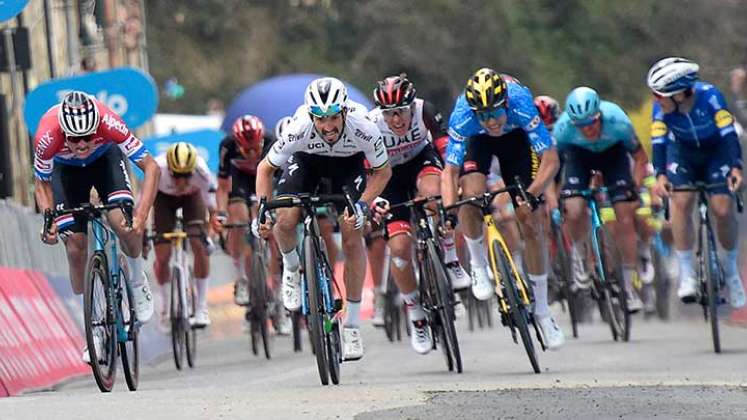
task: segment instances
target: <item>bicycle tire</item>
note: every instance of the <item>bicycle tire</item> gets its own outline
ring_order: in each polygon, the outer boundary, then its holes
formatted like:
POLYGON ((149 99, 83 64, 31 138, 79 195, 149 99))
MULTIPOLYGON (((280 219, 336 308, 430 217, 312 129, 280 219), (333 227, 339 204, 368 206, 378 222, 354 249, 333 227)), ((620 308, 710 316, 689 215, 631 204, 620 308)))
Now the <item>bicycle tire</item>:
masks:
MULTIPOLYGON (((185 344, 187 365, 191 368, 194 368, 196 360, 197 350, 197 330, 190 325, 187 325, 185 337, 185 344)), ((187 319, 193 319, 196 312, 196 302, 194 278, 190 270, 190 274, 187 280, 187 289, 186 293, 187 301, 187 319)))
POLYGON ((722 272, 717 260, 718 256, 714 251, 716 246, 712 236, 709 233, 707 226, 703 224, 702 231, 705 247, 703 248, 704 256, 703 254, 706 293, 704 297, 707 303, 707 308, 714 350, 715 353, 721 353, 721 347, 719 326, 718 319, 718 308, 720 301, 720 288, 722 272))
POLYGON ((599 226, 594 233, 596 237, 600 252, 598 256, 604 275, 604 281, 602 284, 602 291, 608 316, 608 320, 614 340, 617 341, 621 339, 626 342, 630 340, 631 317, 627 307, 627 294, 623 277, 620 253, 615 246, 611 236, 604 226, 599 226))
POLYGON ((99 251, 94 253, 90 259, 86 279, 84 295, 84 318, 86 339, 89 356, 91 361, 90 365, 96 382, 101 392, 108 392, 112 390, 116 375, 117 350, 116 329, 115 323, 109 317, 113 305, 109 298, 110 277, 106 255, 99 251), (104 341, 102 348, 107 352, 103 359, 105 367, 102 371, 102 365, 99 361, 97 350, 94 344, 94 324, 102 324, 104 341), (95 314, 94 307, 104 299, 104 308, 95 314))
POLYGON ((323 323, 324 323, 322 306, 323 300, 319 287, 318 281, 316 244, 311 237, 304 238, 304 274, 308 291, 309 309, 309 313, 307 319, 307 327, 309 331, 318 369, 320 380, 323 385, 329 385, 329 375, 327 359, 327 351, 325 343, 323 323))
POLYGON ((128 282, 129 274, 124 256, 119 255, 120 276, 119 287, 123 295, 121 299, 120 310, 120 314, 123 324, 127 330, 127 341, 123 342, 119 342, 121 360, 126 383, 130 391, 137 390, 139 382, 139 328, 136 324, 136 316, 134 312, 134 299, 128 282))
POLYGON ((184 324, 182 321, 184 310, 179 294, 179 290, 181 282, 181 268, 177 267, 173 267, 172 271, 172 275, 170 283, 170 313, 172 352, 175 364, 177 370, 181 370, 183 365, 185 349, 184 336, 184 324))
POLYGON ((523 346, 526 352, 533 370, 537 375, 541 372, 536 352, 529 329, 529 317, 528 308, 521 303, 518 291, 515 284, 515 277, 513 271, 509 269, 508 259, 498 241, 494 240, 491 245, 493 248, 493 255, 498 258, 498 266, 500 270, 504 288, 509 307, 509 318, 519 332, 523 346))
POLYGON ((566 250, 566 243, 565 236, 560 227, 554 226, 557 252, 556 253, 560 270, 561 278, 561 292, 566 303, 572 328, 572 333, 574 338, 578 338, 578 310, 575 295, 571 288, 572 280, 572 269, 570 257, 566 250))
POLYGON ((292 336, 293 348, 294 352, 302 352, 302 325, 301 327, 302 319, 302 315, 298 312, 291 312, 289 316, 291 317, 292 329, 292 336))
POLYGON ((333 325, 332 330, 327 333, 329 339, 325 340, 327 349, 327 359, 329 362, 329 372, 330 378, 333 384, 338 385, 340 380, 340 366, 339 361, 340 357, 339 353, 340 345, 339 324, 335 322, 333 325))
POLYGON ((435 291, 430 281, 424 281, 424 279, 436 277, 432 274, 433 266, 422 261, 419 267, 419 282, 420 294, 422 305, 427 314, 433 342, 433 350, 440 347, 445 359, 447 370, 454 371, 454 361, 452 355, 448 346, 448 342, 446 338, 444 324, 441 318, 441 314, 438 310, 438 302, 436 301, 437 291, 435 291))
POLYGON ((397 315, 396 312, 400 309, 396 307, 393 296, 388 292, 384 294, 383 299, 385 299, 384 308, 384 328, 385 334, 389 342, 394 342, 396 337, 395 334, 396 323, 398 320, 396 319, 397 315))
POLYGON ((430 262, 433 266, 435 276, 434 283, 439 294, 439 304, 441 316, 444 323, 445 335, 449 346, 448 346, 454 361, 457 373, 462 373, 463 369, 460 349, 454 321, 455 323, 456 317, 454 312, 453 291, 447 273, 433 240, 427 240, 427 250, 430 262))

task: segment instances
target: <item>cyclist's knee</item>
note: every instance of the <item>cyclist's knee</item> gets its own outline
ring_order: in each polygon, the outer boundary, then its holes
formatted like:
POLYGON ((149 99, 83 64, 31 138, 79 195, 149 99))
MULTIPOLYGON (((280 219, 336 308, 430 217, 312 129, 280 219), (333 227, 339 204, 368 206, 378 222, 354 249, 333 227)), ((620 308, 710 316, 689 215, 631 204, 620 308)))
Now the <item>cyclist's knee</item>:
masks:
POLYGON ((297 209, 279 209, 277 212, 277 218, 275 224, 276 229, 284 233, 294 233, 300 218, 299 216, 299 212, 293 210, 297 209))
POLYGON ((75 263, 81 263, 85 264, 87 256, 87 247, 88 245, 86 236, 81 234, 74 234, 69 236, 65 242, 66 249, 67 253, 69 259, 75 263))
POLYGON ((247 205, 245 201, 241 200, 237 200, 229 203, 228 208, 228 223, 244 223, 248 221, 249 217, 249 210, 247 205))
POLYGON ((464 197, 469 197, 478 195, 483 194, 486 190, 486 178, 484 174, 478 173, 470 173, 462 177, 460 181, 464 197))
POLYGON ((412 241, 409 235, 403 232, 394 236, 390 238, 388 244, 390 248, 391 258, 398 258, 407 261, 411 258, 412 241))
POLYGON ((716 219, 723 220, 727 220, 733 217, 733 207, 732 201, 730 197, 726 195, 714 195, 711 199, 710 207, 713 215, 716 219))

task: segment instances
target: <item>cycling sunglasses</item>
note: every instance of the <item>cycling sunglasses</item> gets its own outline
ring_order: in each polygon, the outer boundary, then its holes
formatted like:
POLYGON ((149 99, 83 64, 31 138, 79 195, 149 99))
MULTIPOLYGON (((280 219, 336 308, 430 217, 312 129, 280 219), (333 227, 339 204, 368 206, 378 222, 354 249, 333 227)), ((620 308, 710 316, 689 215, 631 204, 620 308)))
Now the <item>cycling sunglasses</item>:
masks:
POLYGON ((411 111, 411 107, 408 105, 405 106, 397 107, 396 108, 382 109, 382 115, 388 118, 390 118, 396 116, 401 116, 405 114, 409 114, 411 111))
POLYGON ((504 107, 495 108, 490 110, 484 111, 477 111, 475 112, 480 122, 485 122, 491 119, 497 119, 505 115, 506 115, 506 111, 504 107))
POLYGON ((187 179, 192 177, 193 173, 180 173, 172 172, 172 176, 176 179, 187 179))
POLYGON ((89 142, 93 139, 93 135, 88 135, 86 136, 66 136, 66 141, 72 144, 76 144, 82 142, 89 142))
POLYGON ((600 113, 596 113, 593 117, 589 118, 590 119, 582 120, 572 121, 573 125, 578 128, 588 127, 598 121, 600 117, 600 113))
POLYGON ((336 104, 331 106, 325 111, 321 107, 313 105, 309 107, 310 113, 315 117, 319 118, 323 118, 333 116, 338 114, 342 112, 343 108, 340 104, 336 104))

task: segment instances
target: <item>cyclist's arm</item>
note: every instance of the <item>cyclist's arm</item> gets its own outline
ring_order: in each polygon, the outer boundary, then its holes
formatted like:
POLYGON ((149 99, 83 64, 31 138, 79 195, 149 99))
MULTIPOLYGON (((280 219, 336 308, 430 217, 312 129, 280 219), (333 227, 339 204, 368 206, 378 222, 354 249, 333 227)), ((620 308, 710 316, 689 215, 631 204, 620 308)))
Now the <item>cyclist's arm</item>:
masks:
POLYGON ((267 198, 268 200, 272 198, 273 184, 273 174, 277 168, 270 163, 267 158, 263 158, 257 166, 256 185, 256 191, 257 199, 267 198))
POLYGON ((151 209, 157 192, 159 179, 161 174, 159 166, 150 154, 144 154, 136 163, 139 168, 144 172, 144 179, 141 186, 141 190, 140 199, 136 206, 133 216, 138 218, 142 223, 146 220, 151 209))
POLYGON ((442 115, 434 105, 427 101, 423 101, 423 120, 427 129, 430 133, 434 143, 437 144, 440 139, 448 136, 448 132, 444 123, 442 115))
POLYGON ((559 158, 557 150, 554 146, 547 149, 542 153, 539 168, 535 177, 531 184, 527 189, 527 191, 536 197, 543 193, 547 187, 553 180, 559 169, 559 158))
POLYGON ((227 211, 229 191, 231 190, 231 183, 232 181, 230 177, 219 177, 217 183, 217 189, 215 194, 217 211, 220 212, 225 212, 227 211))
POLYGON ((645 177, 649 175, 649 161, 648 156, 646 152, 643 147, 639 145, 639 146, 635 151, 631 152, 631 156, 632 156, 634 160, 633 175, 635 184, 639 188, 643 185, 643 181, 645 177))
POLYGON ((359 200, 366 202, 371 208, 373 205, 373 200, 379 196, 383 191, 392 175, 392 169, 388 162, 384 166, 373 170, 366 183, 366 187, 359 200))
POLYGON ((50 181, 43 180, 35 177, 35 196, 37 204, 39 208, 42 213, 47 210, 52 209, 54 205, 53 192, 52 186, 50 181))
POLYGON ((441 192, 443 204, 444 206, 448 206, 456 202, 458 197, 458 184, 460 169, 460 167, 447 162, 441 176, 441 192))

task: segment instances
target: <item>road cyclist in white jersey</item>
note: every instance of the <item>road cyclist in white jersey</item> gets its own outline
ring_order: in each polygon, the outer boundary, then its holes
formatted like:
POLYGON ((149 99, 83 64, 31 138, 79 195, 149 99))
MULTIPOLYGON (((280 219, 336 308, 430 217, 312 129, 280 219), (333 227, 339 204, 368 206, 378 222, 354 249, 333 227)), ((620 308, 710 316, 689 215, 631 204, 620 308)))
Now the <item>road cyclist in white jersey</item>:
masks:
MULTIPOLYGON (((173 231, 176 223, 176 211, 181 208, 186 232, 191 235, 205 235, 208 215, 213 216, 216 206, 215 200, 216 180, 208 168, 206 161, 198 154, 197 150, 191 143, 178 142, 171 145, 165 153, 155 157, 161 171, 161 176, 154 204, 154 231, 158 235, 173 231)), ((189 242, 193 257, 193 266, 196 291, 196 300, 195 317, 190 321, 194 327, 204 327, 210 324, 207 301, 208 279, 210 270, 207 237, 191 236, 189 242)), ((160 327, 167 332, 169 328, 170 274, 171 245, 168 240, 156 239, 154 248, 156 257, 153 268, 160 290, 162 305, 160 313, 160 327)))
MULTIPOLYGON (((373 94, 377 107, 368 113, 368 117, 379 127, 388 153, 393 175, 381 195, 382 205, 376 207, 376 211, 387 216, 385 220, 386 230, 385 238, 390 249, 392 274, 403 298, 412 327, 411 344, 415 351, 422 354, 428 353, 434 347, 425 313, 418 298, 418 290, 413 263, 413 239, 409 208, 402 207, 390 212, 389 205, 397 204, 414 198, 440 195, 440 180, 443 164, 433 143, 434 139, 447 136, 441 114, 429 103, 417 97, 414 86, 405 74, 388 77, 379 82, 373 94)), ((447 235, 441 238, 444 260, 453 288, 457 290, 468 288, 472 282, 459 263, 452 230, 447 235)), ((372 265, 384 265, 382 261, 372 261, 372 265)))
MULTIPOLYGON (((347 188, 354 197, 356 210, 354 214, 338 210, 341 215, 342 246, 345 256, 344 278, 346 293, 345 317, 342 324, 342 355, 345 360, 357 360, 363 356, 364 349, 360 329, 360 306, 363 282, 366 268, 366 258, 363 240, 363 229, 366 225, 370 207, 376 197, 380 195, 390 178, 392 172, 380 132, 374 123, 366 118, 364 106, 348 100, 345 85, 338 79, 327 77, 313 80, 306 89, 304 103, 296 112, 292 121, 259 164, 257 171, 256 191, 259 200, 272 198, 273 190, 272 174, 293 156, 293 163, 284 167, 282 176, 277 185, 277 196, 287 196, 302 193, 314 193, 324 177, 331 180, 331 194, 341 194, 347 188), (369 161, 374 173, 366 179, 364 159, 369 161)), ((268 236, 271 228, 283 255, 282 297, 287 310, 296 311, 301 307, 300 260, 297 250, 298 241, 296 227, 301 220, 301 210, 297 208, 284 208, 276 210, 276 221, 272 227, 270 218, 261 227, 256 220, 252 229, 256 235, 268 236)))

